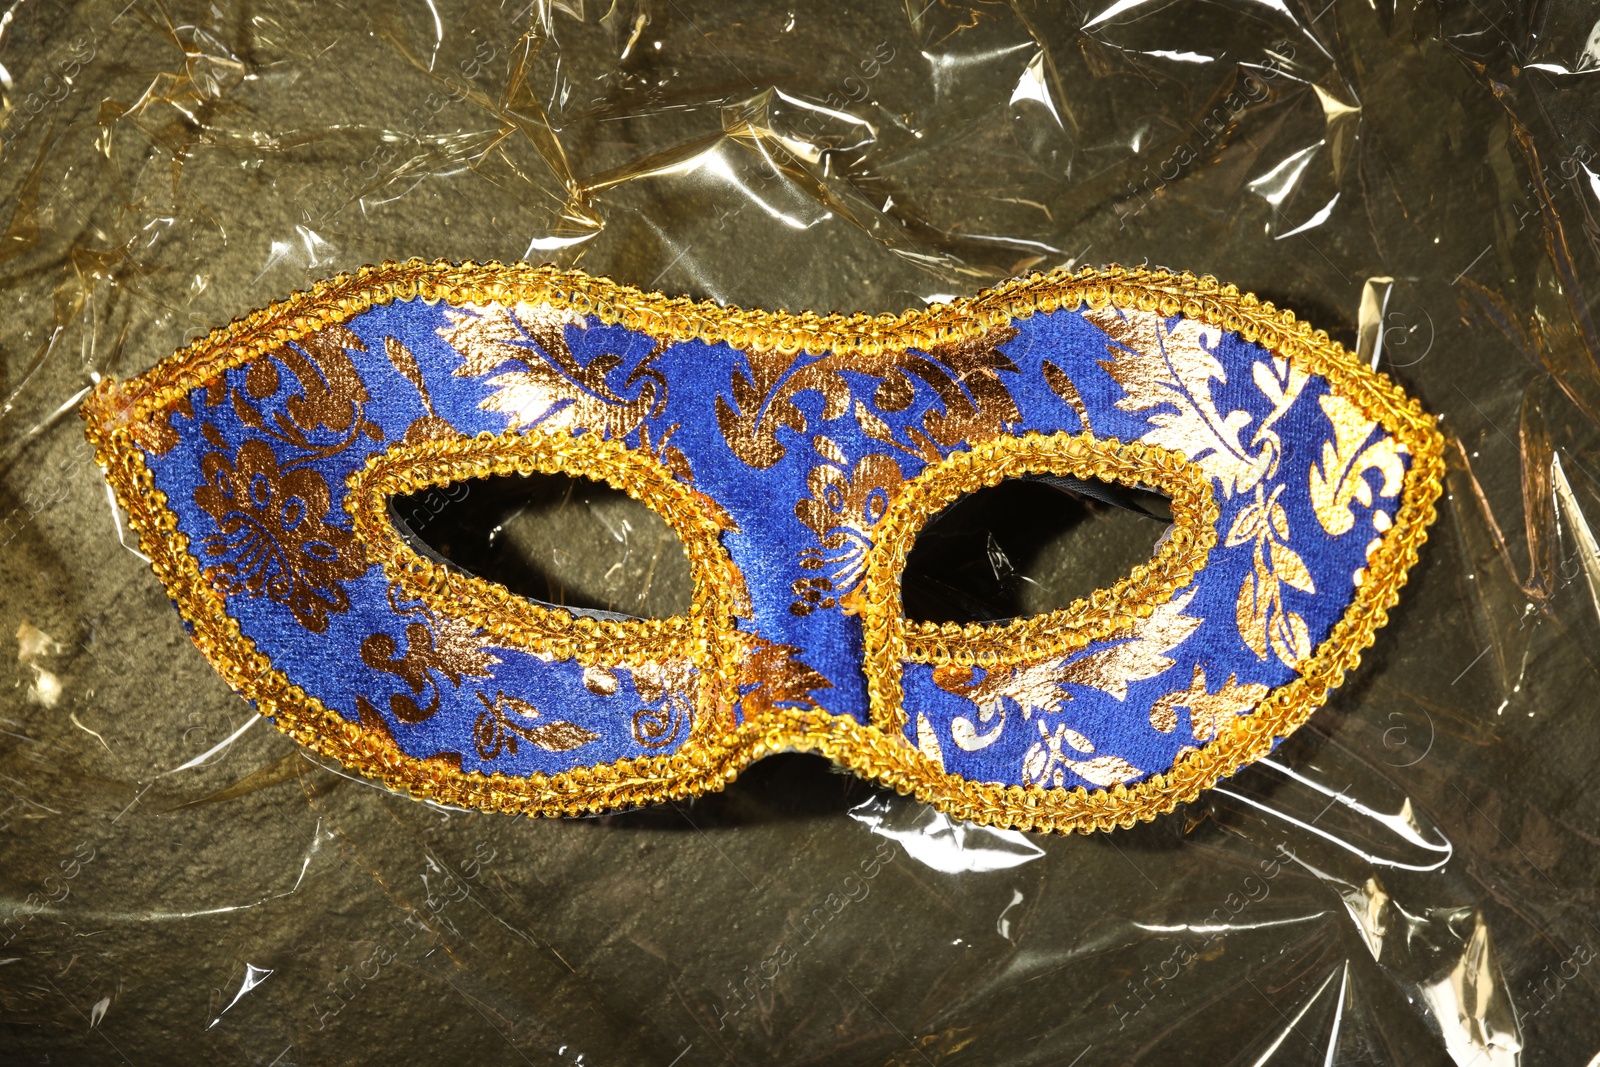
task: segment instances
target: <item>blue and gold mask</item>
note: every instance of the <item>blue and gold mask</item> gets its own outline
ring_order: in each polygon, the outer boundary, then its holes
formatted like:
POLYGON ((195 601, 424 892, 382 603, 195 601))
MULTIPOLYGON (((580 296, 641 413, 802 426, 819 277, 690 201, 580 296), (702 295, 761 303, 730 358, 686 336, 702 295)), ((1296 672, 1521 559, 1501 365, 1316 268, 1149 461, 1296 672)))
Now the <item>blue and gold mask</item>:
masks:
POLYGON ((811 750, 963 819, 1024 829, 1099 830, 1157 816, 1266 753, 1325 700, 1385 621, 1433 517, 1442 471, 1440 434, 1414 401, 1292 316, 1207 278, 1117 269, 1025 278, 953 305, 887 318, 771 314, 675 300, 552 269, 409 262, 344 275, 216 331, 134 380, 102 382, 83 407, 92 444, 196 644, 232 686, 298 741, 359 771, 441 802, 540 814, 593 813, 716 790, 763 754, 811 750), (621 489, 659 514, 681 538, 694 578, 688 613, 656 620, 606 616, 531 601, 416 550, 391 520, 392 497, 488 475, 537 472, 590 478, 621 489), (956 499, 1021 477, 1152 489, 1170 499, 1173 526, 1152 558, 1116 583, 1055 612, 990 624, 912 622, 902 612, 901 573, 918 530, 956 499))

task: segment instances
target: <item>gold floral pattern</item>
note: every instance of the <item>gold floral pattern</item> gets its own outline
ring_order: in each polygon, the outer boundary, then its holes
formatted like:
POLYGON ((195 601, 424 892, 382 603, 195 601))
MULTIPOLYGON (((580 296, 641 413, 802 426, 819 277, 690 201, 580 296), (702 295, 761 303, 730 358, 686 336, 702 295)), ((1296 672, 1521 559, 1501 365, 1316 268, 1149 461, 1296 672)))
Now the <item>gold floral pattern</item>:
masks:
POLYGON ((205 576, 222 592, 267 598, 288 608, 301 625, 315 634, 327 630, 329 612, 342 613, 351 605, 342 583, 362 575, 369 566, 363 545, 351 531, 326 522, 331 493, 323 476, 310 468, 281 469, 271 447, 261 439, 244 442, 231 459, 223 452, 207 452, 200 463, 205 483, 194 491, 194 502, 214 518, 219 532, 203 540, 204 554, 220 560, 205 568, 205 576))
POLYGON ((1255 501, 1239 510, 1224 543, 1230 547, 1254 541, 1253 569, 1245 575, 1237 597, 1236 620, 1240 635, 1258 658, 1265 659, 1269 648, 1287 665, 1294 668, 1311 653, 1310 632, 1302 615, 1283 607, 1284 586, 1309 594, 1317 592, 1313 579, 1301 556, 1289 546, 1290 530, 1287 512, 1278 500, 1285 486, 1279 485, 1266 497, 1258 484, 1255 501))
POLYGON ((918 751, 943 773, 944 770, 944 757, 941 743, 934 727, 925 713, 918 713, 916 721, 916 742, 918 751))
POLYGON ((426 411, 428 417, 437 419, 433 406, 430 392, 415 356, 399 338, 389 336, 384 339, 385 353, 391 364, 417 391, 426 411))
POLYGON ((981 751, 999 740, 1006 721, 1008 702, 1016 705, 1025 719, 1030 719, 1035 711, 1060 712, 1071 697, 1060 679, 1061 663, 1053 661, 1022 666, 996 667, 984 669, 946 664, 933 669, 933 680, 940 689, 966 699, 976 706, 976 720, 967 716, 954 716, 951 725, 952 738, 959 748, 971 752, 981 751))
POLYGON ((1193 588, 1155 607, 1149 616, 1130 627, 1124 639, 1065 663, 1061 669, 1061 681, 1100 689, 1120 701, 1126 699, 1129 683, 1155 677, 1170 668, 1175 661, 1169 654, 1193 634, 1203 620, 1185 612, 1195 595, 1193 588))
MULTIPOLYGON (((1193 634, 1203 620, 1183 613, 1194 594, 1190 591, 1166 602, 1107 646, 1071 658, 1017 666, 987 668, 979 678, 977 669, 942 663, 932 671, 934 684, 945 691, 964 698, 976 705, 977 717, 956 716, 951 720, 951 737, 959 748, 974 753, 999 741, 1005 726, 1009 707, 1014 704, 1026 721, 1036 714, 1059 714, 1071 697, 1068 684, 1098 689, 1120 701, 1126 698, 1129 684, 1158 676, 1176 662, 1167 654, 1193 634)), ((1093 751, 1072 745, 1080 751, 1093 751)))
POLYGON ((877 352, 835 351, 812 361, 800 351, 754 345, 745 352, 749 371, 734 370, 730 383, 731 400, 719 395, 715 406, 719 427, 730 450, 745 464, 764 470, 780 461, 787 452, 776 436, 780 426, 805 434, 808 421, 794 399, 810 390, 823 397, 822 421, 831 421, 852 410, 852 392, 846 371, 877 379, 872 405, 892 414, 907 410, 915 396, 914 378, 931 387, 943 408, 927 411, 920 427, 908 426, 904 442, 857 399, 854 409, 868 435, 925 460, 934 460, 963 441, 971 444, 997 436, 1021 417, 1001 374, 1018 369, 997 347, 1016 336, 1017 328, 1003 324, 976 336, 930 345, 925 352, 908 349, 877 352))
POLYGON ((631 725, 634 739, 648 748, 662 748, 676 743, 693 732, 695 720, 694 666, 689 660, 647 661, 630 670, 635 690, 646 706, 635 712, 631 725))
POLYGON ((1261 420, 1247 445, 1240 436, 1253 419, 1247 411, 1220 412, 1213 397, 1211 381, 1226 382, 1225 369, 1212 351, 1222 332, 1194 319, 1184 318, 1173 325, 1154 315, 1125 315, 1113 306, 1085 311, 1084 315, 1114 342, 1107 347, 1112 359, 1100 363, 1126 393, 1116 406, 1128 412, 1147 412, 1154 429, 1141 436, 1143 441, 1178 451, 1197 463, 1220 485, 1225 496, 1248 491, 1276 472, 1283 448, 1274 426, 1291 407, 1308 379, 1307 373, 1278 358, 1253 364, 1254 383, 1272 403, 1272 411, 1261 420))
POLYGON ((621 689, 621 675, 628 675, 641 702, 645 705, 634 712, 630 721, 633 739, 650 750, 675 745, 691 733, 695 724, 695 671, 693 663, 687 660, 647 661, 632 667, 592 665, 583 668, 583 683, 590 692, 598 696, 615 697, 621 689))
POLYGON ((1323 445, 1320 470, 1315 464, 1310 471, 1309 487, 1313 508, 1323 529, 1332 536, 1344 534, 1352 528, 1355 520, 1351 504, 1356 501, 1369 508, 1373 503, 1372 487, 1365 477, 1367 471, 1376 470, 1382 478, 1378 491, 1381 496, 1393 497, 1400 491, 1406 470, 1401 456, 1406 452, 1405 445, 1386 433, 1370 441, 1378 423, 1363 416, 1356 407, 1343 397, 1327 393, 1319 398, 1319 403, 1333 426, 1336 437, 1323 445))
POLYGON ((760 638, 750 638, 746 652, 741 660, 738 680, 745 719, 758 719, 772 715, 780 708, 818 708, 818 702, 812 693, 832 687, 832 683, 799 658, 799 650, 792 646, 774 643, 760 638))
POLYGON ((615 392, 609 378, 621 365, 621 357, 605 352, 580 365, 565 337, 567 328, 583 328, 586 320, 574 311, 545 305, 518 304, 511 309, 497 303, 446 311, 451 325, 437 332, 462 357, 454 375, 475 378, 494 373, 487 383, 496 390, 478 406, 509 416, 508 430, 516 431, 537 424, 548 430, 584 429, 618 439, 628 436, 649 418, 659 414, 667 401, 667 382, 655 364, 660 346, 629 372, 620 387, 634 391, 632 397, 615 392))
POLYGON ((244 388, 227 388, 220 378, 206 391, 207 404, 216 404, 226 395, 236 416, 244 424, 278 443, 289 456, 284 465, 294 466, 333 456, 365 437, 375 441, 383 439, 381 429, 363 413, 370 397, 349 353, 366 351, 363 341, 346 326, 330 325, 251 364, 244 375, 244 388), (274 397, 284 387, 278 367, 281 363, 297 383, 298 391, 289 390, 280 411, 265 416, 256 404, 274 397))
POLYGON ((1259 683, 1239 684, 1232 673, 1216 693, 1208 692, 1204 666, 1196 663, 1189 687, 1168 693, 1154 702, 1150 712, 1151 726, 1167 734, 1177 727, 1177 708, 1188 708, 1192 734, 1196 742, 1208 742, 1220 732, 1233 717, 1249 713, 1257 707, 1269 691, 1268 687, 1259 683))
POLYGON ((517 753, 520 740, 550 752, 563 752, 578 748, 598 738, 600 734, 567 720, 553 720, 537 723, 531 721, 540 717, 538 709, 527 701, 498 691, 492 698, 479 691, 477 697, 484 707, 474 722, 473 737, 479 757, 485 760, 496 758, 504 751, 513 756, 517 753))
MULTIPOLYGON (((410 724, 423 722, 438 712, 442 700, 437 674, 457 688, 466 677, 488 677, 491 667, 501 661, 489 649, 485 634, 461 619, 437 619, 419 608, 401 613, 425 615, 427 621, 408 621, 403 633, 407 649, 396 657, 397 643, 389 633, 379 632, 368 635, 360 646, 360 658, 370 668, 395 675, 408 686, 409 694, 397 693, 389 697, 390 710, 399 721, 410 724), (431 691, 431 696, 425 705, 417 702, 423 693, 431 691)), ((389 592, 390 603, 400 611, 392 585, 389 592)))
POLYGON ((909 406, 912 394, 909 375, 918 378, 932 388, 943 410, 930 410, 924 417, 922 430, 908 427, 909 451, 930 462, 942 458, 944 452, 962 444, 974 444, 997 437, 1022 417, 1000 374, 1017 372, 1017 367, 998 347, 1018 335, 1015 326, 995 326, 980 336, 931 346, 926 356, 908 351, 884 380, 875 394, 875 405, 891 413, 909 406))
POLYGON ((1146 773, 1123 758, 1110 754, 1092 755, 1086 760, 1077 757, 1095 753, 1095 747, 1086 737, 1063 724, 1058 724, 1053 733, 1042 719, 1038 723, 1040 739, 1033 744, 1023 758, 1022 778, 1027 785, 1060 788, 1065 785, 1065 774, 1069 772, 1102 788, 1126 783, 1146 773))
POLYGON ((808 571, 832 570, 827 574, 801 578, 792 585, 796 599, 789 610, 796 615, 805 615, 816 609, 829 609, 844 600, 847 612, 854 609, 847 599, 857 589, 863 574, 866 554, 872 545, 870 530, 880 521, 905 479, 893 457, 874 453, 862 456, 850 470, 841 450, 828 438, 819 436, 814 443, 819 454, 829 461, 813 467, 807 476, 810 495, 796 503, 795 514, 817 537, 818 546, 802 549, 799 566, 808 571))
MULTIPOLYGON (((201 436, 219 451, 207 453, 200 462, 205 484, 194 491, 194 501, 215 519, 219 532, 204 539, 204 552, 224 559, 206 569, 207 577, 229 593, 246 592, 284 604, 310 632, 325 632, 328 614, 348 611, 349 597, 340 583, 363 575, 368 565, 364 544, 350 531, 326 522, 332 495, 324 477, 309 465, 343 451, 363 439, 382 440, 382 430, 363 413, 370 397, 349 353, 365 351, 364 343, 348 326, 333 324, 281 345, 248 366, 240 388, 219 375, 208 382, 201 396, 207 410, 227 403, 241 423, 264 436, 241 443, 230 460, 227 443, 212 421, 200 422, 201 436), (280 365, 293 379, 280 411, 264 414, 260 405, 285 389, 280 365)), ((188 395, 174 409, 185 418, 198 417, 188 395)), ((161 436, 162 451, 176 443, 176 432, 161 436)))
MULTIPOLYGON (((1278 355, 1251 363, 1252 381, 1271 406, 1246 443, 1241 437, 1254 419, 1243 409, 1222 414, 1213 398, 1211 382, 1227 382, 1223 366, 1213 353, 1221 331, 1186 317, 1173 326, 1159 316, 1130 316, 1109 308, 1085 314, 1112 338, 1111 360, 1101 363, 1125 391, 1118 408, 1146 412, 1154 428, 1140 439, 1175 449, 1199 463, 1229 497, 1255 491, 1256 501, 1239 510, 1224 546, 1255 542, 1254 567, 1242 582, 1236 604, 1236 621, 1242 640, 1263 660, 1270 651, 1292 668, 1311 654, 1311 634, 1302 614, 1284 608, 1283 587, 1314 594, 1314 581, 1301 558, 1290 546, 1287 513, 1278 501, 1283 485, 1274 486, 1269 500, 1261 498, 1265 481, 1276 475, 1283 448, 1276 426, 1300 395, 1310 376, 1278 355)), ((1333 500, 1371 491, 1357 473, 1353 484, 1321 489, 1330 508, 1333 500)), ((1364 441, 1376 423, 1368 422, 1356 445, 1364 441)), ((1317 472, 1313 469, 1313 501, 1317 500, 1317 472)), ((1324 465, 1335 461, 1325 450, 1324 465)), ((1396 490, 1404 470, 1395 475, 1396 490)), ((1347 458, 1346 469, 1357 461, 1347 458)))
POLYGON ((1078 418, 1081 429, 1087 431, 1089 427, 1089 418, 1086 406, 1078 390, 1068 374, 1058 366, 1049 360, 1043 360, 1041 366, 1041 373, 1049 387, 1068 405, 1078 418))

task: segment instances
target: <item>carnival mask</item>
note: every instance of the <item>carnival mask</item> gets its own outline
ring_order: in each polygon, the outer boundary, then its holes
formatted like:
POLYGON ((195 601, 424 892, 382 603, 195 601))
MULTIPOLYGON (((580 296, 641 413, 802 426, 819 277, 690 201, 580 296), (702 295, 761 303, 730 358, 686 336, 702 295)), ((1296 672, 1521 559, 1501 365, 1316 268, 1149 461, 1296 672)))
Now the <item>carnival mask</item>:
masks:
POLYGON ((1391 383, 1288 314, 1207 278, 1118 269, 1022 278, 972 299, 894 318, 749 312, 646 294, 575 272, 411 261, 343 275, 219 330, 130 382, 103 381, 83 407, 91 443, 196 645, 232 686, 299 743, 422 798, 504 811, 577 815, 718 790, 754 759, 782 750, 813 751, 963 819, 1026 829, 1103 829, 1157 816, 1266 753, 1321 705, 1385 621, 1433 517, 1443 462, 1435 422, 1391 383), (521 597, 419 550, 392 519, 392 497, 488 475, 540 472, 592 479, 623 490, 659 514, 681 540, 693 574, 692 607, 683 615, 647 620, 571 610, 521 597), (919 623, 903 617, 901 585, 907 553, 926 522, 964 495, 1019 477, 1079 488, 1135 486, 1169 497, 1173 526, 1152 557, 1112 585, 1057 611, 994 623, 919 623))

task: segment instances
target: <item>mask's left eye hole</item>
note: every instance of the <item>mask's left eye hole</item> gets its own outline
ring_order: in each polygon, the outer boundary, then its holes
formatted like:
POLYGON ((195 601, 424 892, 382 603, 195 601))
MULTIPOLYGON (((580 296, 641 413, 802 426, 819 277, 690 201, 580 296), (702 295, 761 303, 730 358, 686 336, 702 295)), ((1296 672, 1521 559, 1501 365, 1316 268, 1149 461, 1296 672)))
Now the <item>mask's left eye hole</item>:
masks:
POLYGON ((1170 501, 1159 493, 1090 479, 1038 475, 1004 481, 955 500, 921 528, 903 566, 901 590, 905 616, 912 621, 939 623, 991 623, 1044 614, 1062 608, 1127 575, 1137 564, 1150 561, 1171 521, 1170 501))
POLYGON ((590 479, 564 474, 496 475, 456 482, 389 499, 389 514, 397 532, 416 552, 504 586, 521 597, 566 608, 578 614, 662 618, 689 613, 693 589, 691 567, 678 536, 656 512, 614 487, 590 479))

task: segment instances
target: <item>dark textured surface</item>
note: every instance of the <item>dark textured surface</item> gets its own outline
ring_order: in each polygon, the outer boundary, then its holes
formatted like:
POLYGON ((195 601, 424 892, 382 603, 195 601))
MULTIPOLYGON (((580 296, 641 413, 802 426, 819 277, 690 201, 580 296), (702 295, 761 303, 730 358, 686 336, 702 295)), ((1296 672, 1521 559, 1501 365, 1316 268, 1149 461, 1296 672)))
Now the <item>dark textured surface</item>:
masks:
POLYGON ((650 619, 688 613, 692 600, 692 573, 681 543, 662 517, 618 489, 587 479, 556 475, 508 475, 465 481, 400 498, 391 503, 391 513, 403 523, 408 543, 477 576, 498 582, 517 594, 551 604, 650 619))
MULTIPOLYGON (((509 6, 137 3, 19 6, 0 34, 0 219, 0 623, 8 675, 0 685, 0 1060, 23 1063, 902 1063, 1590 1063, 1600 1050, 1595 698, 1600 630, 1600 375, 1590 285, 1597 285, 1595 11, 1585 4, 1220 3, 1106 7, 557 5, 529 12, 509 6), (1450 486, 1421 565, 1360 671, 1274 756, 1165 820, 1108 836, 1062 839, 965 829, 805 757, 774 758, 707 800, 595 820, 537 822, 427 807, 314 764, 235 698, 190 645, 148 567, 125 545, 72 409, 95 375, 136 373, 201 332, 342 268, 409 256, 554 260, 645 287, 765 307, 898 311, 1037 267, 1122 261, 1210 272, 1298 311, 1364 354, 1442 416, 1453 441, 1450 486)), ((1094 565, 1063 553, 1040 580, 1075 580, 1094 565)))

